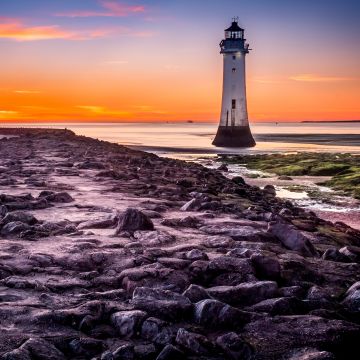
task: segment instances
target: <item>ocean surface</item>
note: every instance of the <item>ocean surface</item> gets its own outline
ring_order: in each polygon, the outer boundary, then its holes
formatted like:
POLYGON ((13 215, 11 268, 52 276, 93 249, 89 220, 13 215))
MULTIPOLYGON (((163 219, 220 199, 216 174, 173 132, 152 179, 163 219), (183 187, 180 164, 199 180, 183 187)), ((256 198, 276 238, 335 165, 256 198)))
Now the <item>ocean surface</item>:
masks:
POLYGON ((139 149, 173 157, 191 157, 191 155, 209 155, 221 153, 268 153, 301 151, 332 152, 343 152, 360 153, 360 123, 338 122, 340 123, 252 123, 251 128, 257 143, 256 147, 249 149, 214 148, 211 144, 217 129, 217 123, 108 123, 96 124, 84 123, 48 124, 44 123, 31 125, 27 124, 0 124, 0 126, 44 127, 51 128, 67 128, 73 130, 76 134, 83 135, 130 146, 139 149))

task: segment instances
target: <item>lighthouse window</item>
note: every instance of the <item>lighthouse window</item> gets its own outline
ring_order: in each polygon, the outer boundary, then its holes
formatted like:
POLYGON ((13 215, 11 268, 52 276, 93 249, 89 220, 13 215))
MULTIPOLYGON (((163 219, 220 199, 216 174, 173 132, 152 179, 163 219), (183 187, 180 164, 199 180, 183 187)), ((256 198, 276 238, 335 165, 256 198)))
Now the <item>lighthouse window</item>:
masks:
POLYGON ((236 56, 234 55, 232 56, 233 60, 236 60, 236 56))
POLYGON ((233 99, 232 102, 232 109, 236 109, 236 99, 233 99))
POLYGON ((232 72, 235 73, 236 72, 236 68, 232 68, 232 72))

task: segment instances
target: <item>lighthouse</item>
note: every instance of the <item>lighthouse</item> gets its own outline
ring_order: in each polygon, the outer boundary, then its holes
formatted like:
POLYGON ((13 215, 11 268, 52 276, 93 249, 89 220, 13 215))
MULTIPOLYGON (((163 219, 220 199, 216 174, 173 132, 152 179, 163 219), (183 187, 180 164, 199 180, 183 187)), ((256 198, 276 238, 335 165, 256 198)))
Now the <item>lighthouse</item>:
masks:
POLYGON ((234 18, 230 27, 225 30, 225 39, 221 41, 220 46, 223 57, 223 83, 222 104, 220 121, 217 133, 212 145, 219 147, 252 147, 256 144, 251 132, 249 125, 247 109, 246 86, 245 61, 246 56, 249 52, 249 45, 244 37, 244 30, 238 24, 238 19, 234 18))

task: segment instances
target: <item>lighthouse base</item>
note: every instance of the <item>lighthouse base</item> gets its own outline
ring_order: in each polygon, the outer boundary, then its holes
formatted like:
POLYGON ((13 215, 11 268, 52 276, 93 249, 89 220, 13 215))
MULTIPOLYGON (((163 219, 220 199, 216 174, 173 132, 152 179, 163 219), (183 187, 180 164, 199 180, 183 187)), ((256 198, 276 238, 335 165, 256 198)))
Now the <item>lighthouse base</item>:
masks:
POLYGON ((236 127, 219 126, 216 136, 212 144, 217 147, 235 147, 239 148, 254 147, 256 143, 253 137, 249 125, 245 126, 234 126, 236 127))

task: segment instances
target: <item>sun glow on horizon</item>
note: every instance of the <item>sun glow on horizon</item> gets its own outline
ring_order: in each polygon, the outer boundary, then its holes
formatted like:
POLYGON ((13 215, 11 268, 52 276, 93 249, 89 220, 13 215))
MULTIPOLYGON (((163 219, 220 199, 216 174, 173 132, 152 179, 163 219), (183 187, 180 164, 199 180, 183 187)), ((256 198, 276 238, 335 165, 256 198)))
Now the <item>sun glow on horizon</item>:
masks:
MULTIPOLYGON (((127 121, 177 121, 218 122, 220 113, 222 82, 222 58, 219 52, 218 43, 229 20, 240 8, 235 0, 215 1, 207 4, 205 17, 197 17, 205 2, 187 1, 170 3, 163 0, 143 1, 90 0, 68 2, 37 0, 16 0, 0 3, 0 45, 2 56, 2 65, 0 69, 0 118, 1 122, 82 121, 86 122, 127 121), (34 5, 31 9, 24 5, 32 1, 34 5)), ((333 0, 321 0, 310 9, 306 4, 283 5, 282 0, 274 0, 271 6, 264 0, 260 0, 257 7, 249 0, 244 0, 242 6, 242 19, 248 41, 253 49, 247 58, 247 95, 250 121, 360 120, 360 51, 357 44, 360 26, 353 15, 359 6, 354 0, 349 0, 347 17, 343 19, 338 15, 339 4, 333 0), (298 32, 305 18, 309 26, 298 32), (341 45, 341 51, 334 51, 334 44, 341 45), (338 19, 335 32, 333 20, 338 19), (295 5, 299 14, 292 12, 295 5), (276 45, 269 38, 276 39, 276 45)))

